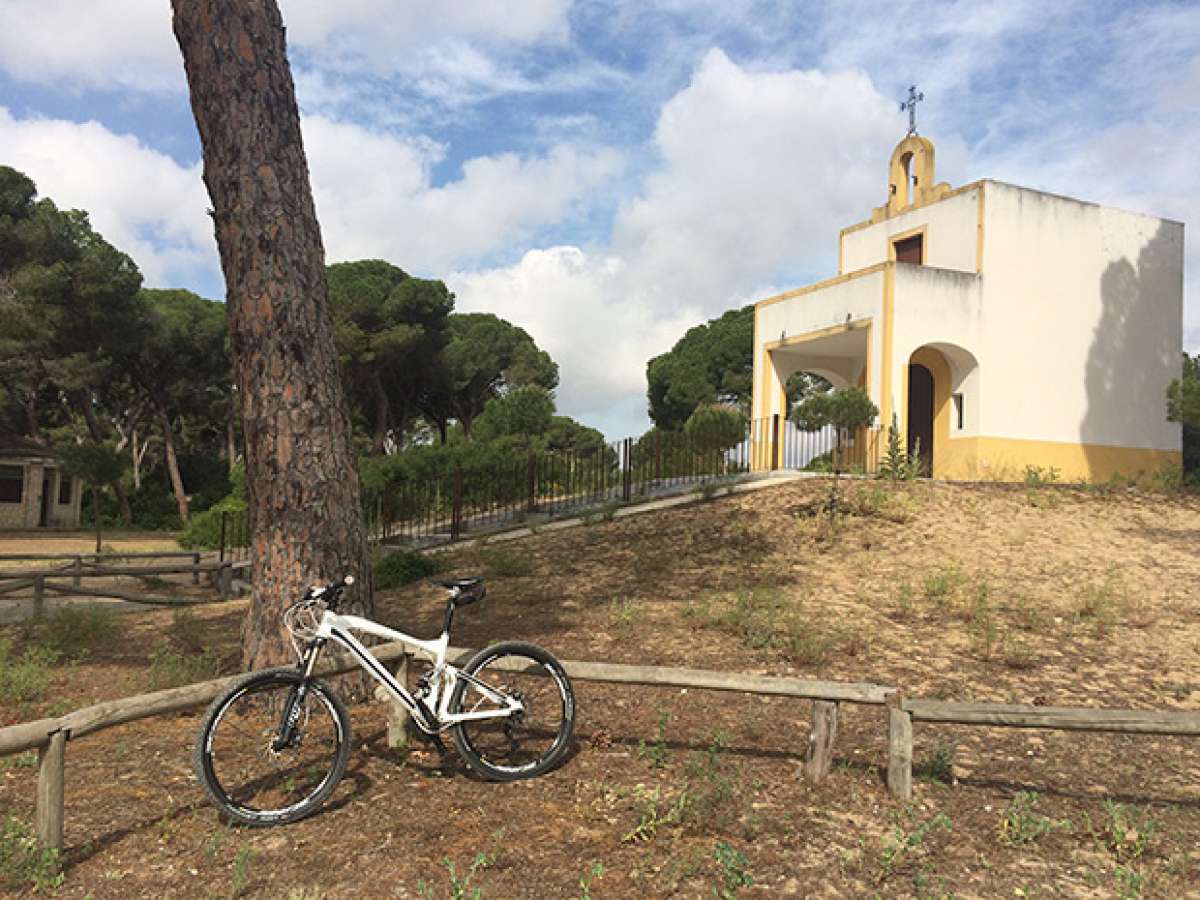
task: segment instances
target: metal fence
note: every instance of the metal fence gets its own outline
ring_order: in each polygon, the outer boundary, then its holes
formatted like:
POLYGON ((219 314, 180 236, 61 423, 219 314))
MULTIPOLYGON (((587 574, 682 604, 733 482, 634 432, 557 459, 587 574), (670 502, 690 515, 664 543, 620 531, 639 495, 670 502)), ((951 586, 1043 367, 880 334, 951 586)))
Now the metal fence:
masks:
POLYGON ((247 560, 250 555, 250 532, 247 511, 234 512, 222 511, 220 519, 218 562, 247 560))
MULTIPOLYGON (((832 428, 806 433, 779 415, 750 421, 741 440, 734 443, 711 436, 653 429, 641 437, 572 450, 514 452, 485 464, 464 463, 433 475, 392 481, 365 499, 369 533, 373 540, 430 543, 456 540, 469 532, 527 520, 531 516, 552 516, 677 492, 689 485, 751 473, 785 469, 833 470, 836 436, 832 428)), ((885 442, 877 428, 865 429, 848 436, 837 461, 841 472, 877 473, 885 442)), ((249 556, 249 534, 246 513, 224 513, 221 522, 220 560, 245 558, 249 556)))

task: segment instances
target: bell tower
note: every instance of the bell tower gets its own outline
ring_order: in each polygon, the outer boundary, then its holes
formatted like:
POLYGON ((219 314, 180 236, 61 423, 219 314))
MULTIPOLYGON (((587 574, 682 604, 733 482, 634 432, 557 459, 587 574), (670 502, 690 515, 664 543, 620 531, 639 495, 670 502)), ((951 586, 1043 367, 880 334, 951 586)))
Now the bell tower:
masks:
POLYGON ((909 113, 909 126, 907 134, 895 147, 889 165, 888 193, 886 203, 873 211, 871 222, 877 222, 890 218, 910 209, 926 205, 942 198, 951 189, 947 183, 937 183, 935 179, 935 156, 932 142, 916 133, 916 103, 925 98, 912 86, 909 90, 909 100, 899 105, 909 113))

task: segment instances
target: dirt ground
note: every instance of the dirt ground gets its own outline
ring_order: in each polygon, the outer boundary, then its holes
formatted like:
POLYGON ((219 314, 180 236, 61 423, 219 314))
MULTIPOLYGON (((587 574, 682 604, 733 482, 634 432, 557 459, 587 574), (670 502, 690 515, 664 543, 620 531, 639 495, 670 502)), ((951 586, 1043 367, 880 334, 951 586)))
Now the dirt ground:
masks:
MULTIPOLYGON (((40 530, 27 532, 4 532, 0 537, 0 555, 19 554, 93 553, 95 549, 94 533, 74 531, 57 533, 40 530)), ((102 536, 102 545, 121 551, 131 552, 174 551, 180 547, 172 535, 158 532, 104 532, 102 536)))
MULTIPOLYGON (((578 717, 574 750, 559 770, 509 786, 485 783, 436 754, 388 750, 381 706, 365 702, 354 707, 355 748, 346 778, 324 810, 299 824, 264 831, 227 827, 204 801, 188 761, 199 713, 153 719, 89 736, 67 745, 65 897, 459 897, 514 898, 778 896, 869 897, 1200 896, 1200 746, 1198 739, 916 725, 914 799, 908 804, 891 799, 884 783, 886 725, 880 708, 842 706, 833 773, 818 787, 799 778, 811 711, 809 703, 736 694, 576 683, 578 717)), ((822 509, 830 484, 814 480, 669 510, 441 554, 447 572, 488 576, 488 599, 459 613, 453 643, 469 647, 508 637, 535 641, 562 658, 682 666, 896 685, 910 697, 1200 711, 1200 498, 1124 491, 852 482, 836 528, 822 509)), ((234 671, 243 600, 176 615, 164 610, 120 618, 121 635, 58 671, 42 699, 18 704, 0 697, 0 726, 148 689, 173 673, 161 660, 203 658, 216 670, 234 671)), ((376 617, 418 634, 437 631, 442 600, 425 585, 381 594, 376 617)), ((36 767, 30 755, 0 760, 0 808, 31 824, 36 767)))

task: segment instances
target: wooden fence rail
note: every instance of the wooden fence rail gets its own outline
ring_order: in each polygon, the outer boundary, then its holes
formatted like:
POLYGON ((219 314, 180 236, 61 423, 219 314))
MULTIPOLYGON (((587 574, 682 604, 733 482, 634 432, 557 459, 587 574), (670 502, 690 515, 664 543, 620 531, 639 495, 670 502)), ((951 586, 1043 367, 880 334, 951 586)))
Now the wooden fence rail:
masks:
MULTIPOLYGON (((111 587, 99 588, 83 587, 83 578, 156 577, 164 575, 191 574, 193 584, 199 585, 201 575, 208 575, 222 598, 233 596, 233 579, 248 568, 248 561, 202 561, 200 552, 141 554, 146 558, 185 557, 193 560, 190 564, 139 566, 115 566, 82 561, 96 555, 81 554, 69 555, 49 555, 41 558, 68 558, 74 560, 70 566, 44 569, 0 570, 0 596, 32 587, 35 616, 41 615, 46 592, 125 600, 129 602, 156 605, 181 605, 208 601, 203 600, 148 596, 111 587), (71 578, 70 586, 50 580, 71 578)), ((8 560, 33 558, 9 555, 8 560)))
MULTIPOLYGON (((896 688, 866 683, 845 683, 678 668, 563 660, 563 666, 574 681, 729 691, 813 700, 813 722, 801 770, 810 781, 819 782, 830 772, 840 702, 885 707, 887 715, 887 785, 894 797, 911 798, 913 722, 1147 734, 1200 735, 1200 713, 1026 706, 988 703, 958 703, 904 698, 896 688)), ((41 847, 61 849, 63 843, 65 743, 100 730, 150 717, 204 707, 241 675, 101 703, 63 715, 0 729, 0 757, 36 748, 39 755, 36 801, 36 831, 41 847)), ((371 651, 383 663, 397 662, 397 669, 406 672, 413 648, 398 642, 374 646, 371 651)), ((320 675, 338 675, 358 668, 354 660, 327 658, 317 670, 320 675)), ((395 704, 388 704, 389 742, 400 735, 405 723, 395 704)), ((447 657, 458 664, 466 660, 474 651, 451 647, 447 657)), ((544 672, 539 666, 529 671, 544 672)))

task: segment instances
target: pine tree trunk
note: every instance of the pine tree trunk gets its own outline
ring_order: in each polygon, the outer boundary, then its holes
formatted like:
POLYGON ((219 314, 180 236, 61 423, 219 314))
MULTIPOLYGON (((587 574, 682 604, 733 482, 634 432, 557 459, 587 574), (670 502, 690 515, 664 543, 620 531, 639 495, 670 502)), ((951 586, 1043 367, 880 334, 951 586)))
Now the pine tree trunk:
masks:
POLYGON ((237 448, 232 408, 229 413, 229 417, 226 422, 226 431, 225 436, 227 461, 229 474, 232 476, 235 470, 237 462, 237 448))
POLYGON ((254 590, 243 632, 243 661, 251 669, 293 660, 280 623, 281 611, 310 585, 354 574, 358 582, 346 595, 345 608, 364 615, 372 612, 371 572, 350 423, 339 370, 325 276, 323 247, 314 208, 280 13, 274 0, 172 0, 175 33, 183 54, 192 106, 204 150, 204 179, 212 202, 217 242, 227 287, 226 310, 243 422, 254 590))
POLYGON ((188 521, 190 512, 189 507, 189 501, 182 480, 179 468, 172 426, 166 410, 160 407, 158 413, 164 444, 164 459, 176 501, 180 519, 185 525, 188 521))
POLYGON ((35 442, 42 443, 42 438, 39 427, 36 394, 33 390, 26 392, 23 399, 23 403, 26 419, 26 427, 29 438, 35 442))
POLYGON ((389 400, 377 371, 372 378, 372 390, 376 403, 375 422, 372 446, 372 453, 377 456, 385 454, 386 441, 389 425, 389 400))
MULTIPOLYGON (((91 393, 86 389, 79 394, 83 415, 91 437, 94 442, 99 443, 103 441, 104 437, 98 422, 91 393)), ((128 495, 124 485, 119 478, 109 483, 118 500, 122 522, 126 525, 132 524, 132 513, 128 495)))

